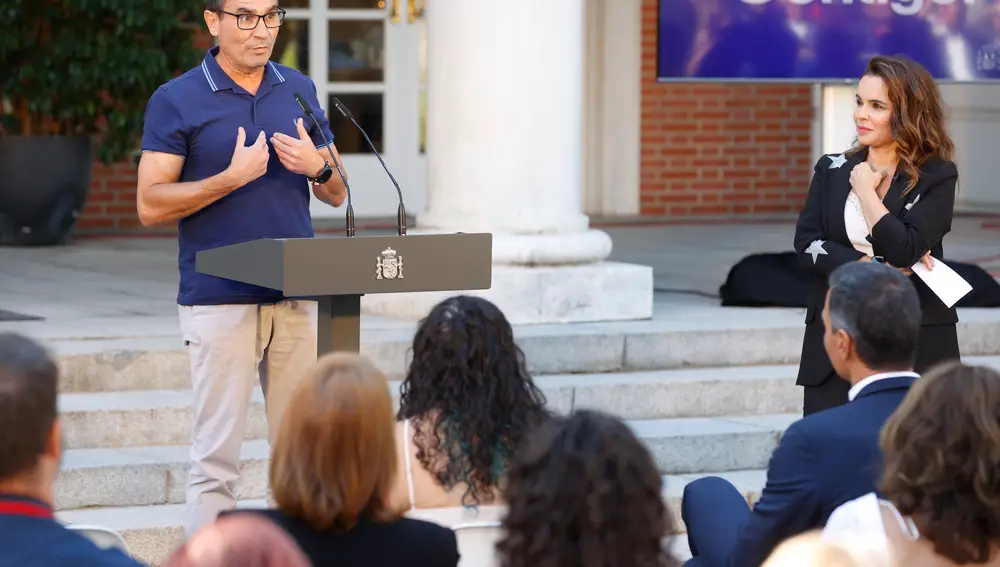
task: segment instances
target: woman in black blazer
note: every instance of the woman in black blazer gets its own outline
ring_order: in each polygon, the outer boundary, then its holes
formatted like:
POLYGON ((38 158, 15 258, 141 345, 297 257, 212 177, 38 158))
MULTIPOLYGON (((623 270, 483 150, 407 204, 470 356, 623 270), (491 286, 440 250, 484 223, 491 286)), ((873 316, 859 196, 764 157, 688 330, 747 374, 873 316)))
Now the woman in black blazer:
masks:
MULTIPOLYGON (((825 303, 828 276, 836 267, 851 261, 879 261, 907 272, 919 261, 932 268, 932 258, 944 260, 942 239, 951 229, 958 172, 951 158, 955 148, 945 129, 941 98, 933 78, 926 70, 908 59, 878 56, 872 59, 859 83, 854 118, 858 134, 856 146, 841 155, 825 155, 817 161, 806 201, 797 221, 794 244, 800 262, 812 274, 797 384, 804 387, 804 415, 846 403, 850 384, 836 376, 823 345, 824 327, 820 314, 825 303)), ((960 357, 956 330, 957 316, 956 309, 947 307, 916 275, 910 275, 921 301, 922 323, 915 369, 919 373, 939 362, 960 357)))

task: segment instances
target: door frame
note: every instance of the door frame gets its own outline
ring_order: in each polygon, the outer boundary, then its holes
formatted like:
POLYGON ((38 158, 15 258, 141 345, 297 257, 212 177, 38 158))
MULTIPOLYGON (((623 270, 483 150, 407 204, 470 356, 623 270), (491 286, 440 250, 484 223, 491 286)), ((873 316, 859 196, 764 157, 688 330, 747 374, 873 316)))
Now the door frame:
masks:
MULTIPOLYGON (((379 93, 382 97, 382 146, 380 153, 401 188, 408 213, 418 213, 426 207, 427 195, 425 166, 418 150, 419 130, 419 65, 416 57, 421 20, 414 20, 404 13, 397 23, 392 21, 392 10, 406 0, 388 0, 383 8, 359 9, 330 9, 328 0, 311 0, 309 8, 286 8, 287 18, 306 21, 308 29, 309 76, 315 84, 320 105, 331 123, 348 120, 329 104, 330 94, 379 93), (383 82, 329 82, 329 24, 330 20, 381 21, 383 25, 383 82)), ((374 154, 347 154, 338 146, 343 167, 351 187, 352 201, 356 219, 394 217, 397 209, 396 190, 374 154)), ((311 196, 310 210, 313 218, 341 218, 345 207, 333 208, 311 196)))
POLYGON ((597 216, 634 216, 640 213, 641 110, 642 76, 642 0, 586 0, 584 56, 584 127, 582 167, 584 213, 597 216))

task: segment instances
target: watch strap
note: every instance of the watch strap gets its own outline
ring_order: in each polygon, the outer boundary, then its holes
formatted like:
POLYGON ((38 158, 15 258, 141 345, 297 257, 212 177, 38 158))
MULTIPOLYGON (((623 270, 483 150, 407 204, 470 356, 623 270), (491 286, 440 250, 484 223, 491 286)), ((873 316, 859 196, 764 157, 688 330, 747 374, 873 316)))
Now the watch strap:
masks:
POLYGON ((306 177, 310 182, 314 184, 322 184, 328 181, 332 176, 333 171, 328 161, 324 160, 324 165, 322 169, 317 173, 315 177, 306 177))

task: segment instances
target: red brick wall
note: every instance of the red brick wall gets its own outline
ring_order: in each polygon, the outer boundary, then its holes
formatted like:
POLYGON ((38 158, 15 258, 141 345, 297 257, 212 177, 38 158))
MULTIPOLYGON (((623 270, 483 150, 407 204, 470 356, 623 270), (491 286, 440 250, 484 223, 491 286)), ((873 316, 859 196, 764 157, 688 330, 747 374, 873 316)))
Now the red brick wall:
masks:
POLYGON ((690 83, 656 83, 657 39, 657 0, 643 0, 642 45, 642 115, 640 192, 641 214, 648 216, 673 216, 787 213, 797 211, 804 199, 811 172, 811 135, 812 101, 810 85, 690 83))
MULTIPOLYGON (((108 166, 96 160, 93 166, 90 189, 87 202, 75 227, 82 233, 97 232, 127 231, 141 227, 136 210, 136 169, 132 159, 128 158, 122 162, 108 166)), ((209 49, 213 43, 211 36, 204 31, 198 31, 194 41, 197 48, 203 50, 209 49)), ((174 230, 170 226, 164 230, 174 230)))
POLYGON ((90 193, 81 216, 78 220, 77 227, 80 231, 117 230, 133 229, 140 226, 136 210, 136 169, 129 161, 109 166, 95 161, 92 171, 90 193))

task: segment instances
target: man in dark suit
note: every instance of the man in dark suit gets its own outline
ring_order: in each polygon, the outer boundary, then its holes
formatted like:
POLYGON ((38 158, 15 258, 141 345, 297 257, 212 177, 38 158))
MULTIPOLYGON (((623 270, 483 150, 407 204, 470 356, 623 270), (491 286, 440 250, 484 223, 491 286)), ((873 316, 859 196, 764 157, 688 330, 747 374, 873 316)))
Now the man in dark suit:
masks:
POLYGON ((681 507, 693 558, 686 565, 705 567, 758 567, 781 541, 798 534, 824 526, 832 511, 841 504, 875 490, 881 459, 879 440, 882 425, 902 401, 918 374, 912 372, 921 320, 920 302, 912 282, 900 271, 878 263, 850 262, 833 271, 822 315, 825 328, 824 346, 838 374, 850 383, 849 403, 807 416, 788 427, 771 459, 763 493, 751 511, 737 489, 719 477, 706 477, 686 486, 681 507))
POLYGON ((58 371, 55 364, 44 349, 32 340, 13 334, 0 334, 0 566, 29 566, 36 567, 82 565, 97 567, 135 567, 141 565, 118 550, 102 550, 87 539, 58 523, 53 516, 54 485, 61 457, 60 429, 57 414, 58 371))

